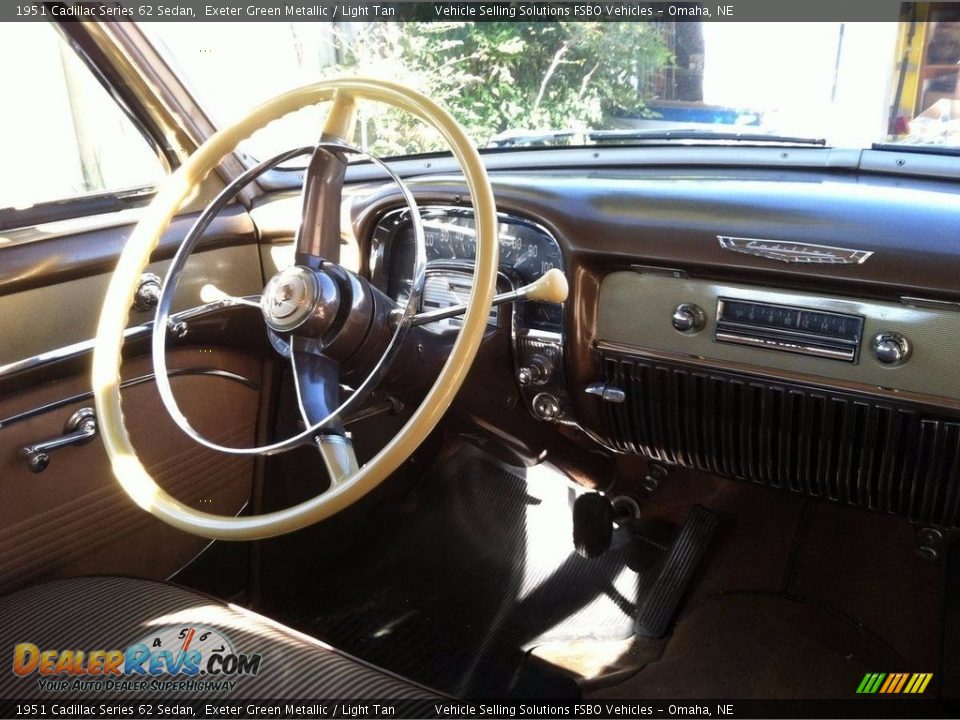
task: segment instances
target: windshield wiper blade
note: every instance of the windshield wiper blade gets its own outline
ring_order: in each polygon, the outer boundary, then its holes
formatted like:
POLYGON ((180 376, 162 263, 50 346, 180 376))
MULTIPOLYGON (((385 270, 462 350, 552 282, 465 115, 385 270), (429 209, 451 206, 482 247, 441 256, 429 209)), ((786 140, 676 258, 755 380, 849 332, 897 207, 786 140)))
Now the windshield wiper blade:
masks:
POLYGON ((720 131, 704 129, 690 128, 686 129, 615 130, 595 131, 585 133, 589 139, 597 143, 607 140, 666 141, 700 140, 705 141, 757 143, 827 146, 826 138, 817 138, 781 135, 753 132, 720 131))
POLYGON ((493 138, 488 145, 492 148, 511 148, 545 146, 559 141, 580 142, 587 144, 602 144, 606 142, 657 142, 690 141, 763 144, 827 146, 826 138, 819 138, 781 135, 756 132, 747 132, 693 128, 678 128, 676 129, 625 129, 621 130, 549 131, 510 134, 493 138))
POLYGON ((870 149, 880 151, 889 151, 936 155, 960 156, 960 147, 930 143, 923 144, 911 143, 887 142, 889 143, 873 143, 870 149))
POLYGON ((492 137, 487 146, 491 148, 504 148, 521 147, 542 145, 559 140, 569 140, 578 135, 582 136, 589 133, 577 133, 573 131, 549 131, 504 134, 492 137))

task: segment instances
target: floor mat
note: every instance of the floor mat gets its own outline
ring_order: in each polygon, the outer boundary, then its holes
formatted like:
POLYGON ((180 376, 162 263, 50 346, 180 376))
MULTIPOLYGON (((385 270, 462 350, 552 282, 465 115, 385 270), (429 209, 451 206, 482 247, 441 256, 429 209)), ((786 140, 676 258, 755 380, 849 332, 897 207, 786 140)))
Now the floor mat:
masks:
POLYGON ((553 695, 576 694, 576 689, 565 677, 530 677, 530 673, 544 672, 521 662, 526 649, 542 642, 577 638, 610 639, 630 637, 638 600, 653 580, 667 547, 656 540, 624 542, 597 559, 584 559, 572 551, 571 506, 580 490, 543 466, 527 471, 524 477, 470 453, 444 465, 444 472, 426 479, 404 506, 371 520, 358 547, 349 553, 349 565, 340 567, 273 611, 285 620, 365 660, 457 696, 553 695))

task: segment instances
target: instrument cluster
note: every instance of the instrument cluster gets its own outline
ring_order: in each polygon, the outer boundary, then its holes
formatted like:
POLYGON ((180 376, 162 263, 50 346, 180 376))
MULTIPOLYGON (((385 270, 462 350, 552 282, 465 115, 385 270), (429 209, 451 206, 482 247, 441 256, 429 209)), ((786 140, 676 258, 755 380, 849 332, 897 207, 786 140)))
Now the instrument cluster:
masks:
MULTIPOLYGON (((501 214, 498 229, 500 271, 516 288, 532 282, 553 268, 563 269, 562 253, 555 239, 539 226, 522 218, 501 214)), ((429 274, 442 268, 472 270, 476 259, 476 226, 472 211, 461 208, 429 207, 421 210, 429 274)), ((415 250, 415 242, 408 209, 386 215, 374 230, 371 257, 372 280, 394 299, 402 302, 408 294, 415 250)), ((562 324, 562 306, 528 301, 518 308, 517 323, 523 327, 560 333, 562 324)))

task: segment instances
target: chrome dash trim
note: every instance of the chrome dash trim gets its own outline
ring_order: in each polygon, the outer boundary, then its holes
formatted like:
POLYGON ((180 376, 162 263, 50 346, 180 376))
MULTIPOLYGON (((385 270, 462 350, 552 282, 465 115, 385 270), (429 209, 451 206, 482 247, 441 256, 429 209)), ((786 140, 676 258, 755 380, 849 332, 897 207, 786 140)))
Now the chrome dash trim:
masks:
POLYGON ((786 241, 717 235, 720 246, 724 250, 787 263, 822 264, 861 264, 873 255, 873 251, 862 250, 802 242, 786 241))
POLYGON ((952 311, 960 311, 960 302, 956 301, 917 297, 911 296, 901 296, 900 300, 902 304, 912 307, 938 309, 952 311))
POLYGON ((761 348, 789 352, 805 355, 854 362, 856 358, 856 350, 854 346, 849 349, 836 349, 799 342, 792 342, 782 339, 773 339, 718 330, 715 334, 716 341, 761 348))

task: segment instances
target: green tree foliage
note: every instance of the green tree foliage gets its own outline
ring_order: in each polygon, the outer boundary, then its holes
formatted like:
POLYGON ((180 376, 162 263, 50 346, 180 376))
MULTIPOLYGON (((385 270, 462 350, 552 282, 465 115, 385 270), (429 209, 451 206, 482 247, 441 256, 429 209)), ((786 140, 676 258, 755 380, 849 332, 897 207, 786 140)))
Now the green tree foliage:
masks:
MULTIPOLYGON (((656 96, 653 82, 659 70, 671 62, 671 55, 658 26, 647 23, 573 23, 549 22, 435 23, 382 23, 338 35, 339 71, 368 74, 401 80, 414 85, 448 109, 481 147, 495 135, 509 131, 580 130, 610 126, 610 119, 625 113, 634 114, 644 111, 646 101, 656 96)), ((439 140, 412 121, 395 113, 367 113, 364 118, 364 144, 384 154, 425 151, 442 147, 439 140)))

